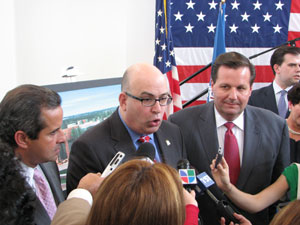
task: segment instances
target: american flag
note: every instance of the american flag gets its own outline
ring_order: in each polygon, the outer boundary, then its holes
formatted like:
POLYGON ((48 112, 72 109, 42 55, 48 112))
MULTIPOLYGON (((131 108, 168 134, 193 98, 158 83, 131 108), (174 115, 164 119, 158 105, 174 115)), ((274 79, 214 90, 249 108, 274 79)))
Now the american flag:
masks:
POLYGON ((180 93, 178 74, 175 59, 173 44, 172 33, 170 28, 171 14, 171 5, 170 0, 157 0, 156 3, 156 17, 155 15, 156 20, 155 27, 156 25, 155 32, 155 50, 154 65, 159 68, 161 72, 167 76, 171 93, 173 98, 173 103, 168 109, 168 115, 181 109, 182 107, 182 103, 180 93))
MULTIPOLYGON (((248 57, 285 43, 290 40, 300 37, 300 7, 299 0, 276 0, 272 1, 268 0, 226 0, 225 29, 226 51, 236 51, 241 53, 248 57)), ((172 2, 167 1, 165 6, 170 7, 170 12, 166 18, 169 26, 167 39, 171 44, 170 49, 171 53, 174 47, 179 79, 181 81, 211 62, 213 53, 214 38, 215 34, 220 1, 216 0, 172 0, 172 2)), ((182 101, 186 102, 208 87, 210 76, 210 68, 180 87, 182 101)), ((257 77, 254 85, 254 89, 269 84, 274 78, 269 62, 272 52, 269 52, 251 60, 256 67, 257 77)), ((157 0, 156 15, 156 27, 157 31, 164 26, 157 21, 159 10, 163 11, 163 4, 159 8, 159 4, 164 2, 161 0, 157 0)), ((156 59, 158 56, 158 50, 166 43, 156 33, 156 44, 157 48, 156 53, 156 59)), ((196 104, 202 101, 206 101, 207 96, 203 96, 196 104)), ((300 47, 300 41, 295 44, 300 47)))

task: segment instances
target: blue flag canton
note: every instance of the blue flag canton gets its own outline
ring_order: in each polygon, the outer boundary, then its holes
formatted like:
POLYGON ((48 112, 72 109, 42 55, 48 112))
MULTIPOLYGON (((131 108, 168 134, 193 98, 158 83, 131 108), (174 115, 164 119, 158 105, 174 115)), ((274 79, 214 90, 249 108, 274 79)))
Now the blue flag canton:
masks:
MULTIPOLYGON (((290 12, 291 0, 277 0, 273 1, 265 0, 226 0, 225 27, 225 33, 226 47, 271 47, 279 45, 287 41, 288 33, 288 27, 290 12)), ((219 1, 215 0, 201 1, 191 0, 177 1, 173 0, 171 10, 171 22, 174 46, 179 47, 213 47, 219 9, 219 1)))
POLYGON ((173 43, 171 31, 169 21, 170 23, 170 5, 169 0, 166 1, 166 10, 163 3, 163 0, 157 0, 156 2, 155 29, 155 50, 154 65, 159 68, 162 73, 164 74, 172 69, 172 65, 176 66, 175 59, 175 54, 173 48, 173 43))

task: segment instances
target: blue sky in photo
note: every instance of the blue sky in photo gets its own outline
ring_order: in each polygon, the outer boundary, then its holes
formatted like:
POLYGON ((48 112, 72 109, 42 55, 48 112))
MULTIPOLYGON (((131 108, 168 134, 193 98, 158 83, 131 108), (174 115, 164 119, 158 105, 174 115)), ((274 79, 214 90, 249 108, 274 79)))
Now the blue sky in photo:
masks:
POLYGON ((119 103, 118 101, 118 97, 121 91, 121 85, 120 84, 116 85, 112 85, 92 88, 74 90, 70 91, 58 92, 62 99, 62 106, 64 113, 64 117, 100 110, 113 107, 117 107, 119 103))

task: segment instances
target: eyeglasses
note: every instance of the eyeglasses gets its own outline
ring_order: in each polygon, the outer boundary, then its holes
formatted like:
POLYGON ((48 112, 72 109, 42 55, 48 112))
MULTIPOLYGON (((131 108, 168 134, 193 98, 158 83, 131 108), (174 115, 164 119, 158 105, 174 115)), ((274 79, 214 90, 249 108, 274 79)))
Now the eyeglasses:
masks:
POLYGON ((126 95, 141 102, 143 106, 150 107, 155 105, 157 100, 159 102, 160 106, 164 106, 169 105, 172 101, 172 97, 168 95, 168 96, 157 98, 158 99, 152 98, 140 98, 130 94, 131 93, 125 92, 126 95))

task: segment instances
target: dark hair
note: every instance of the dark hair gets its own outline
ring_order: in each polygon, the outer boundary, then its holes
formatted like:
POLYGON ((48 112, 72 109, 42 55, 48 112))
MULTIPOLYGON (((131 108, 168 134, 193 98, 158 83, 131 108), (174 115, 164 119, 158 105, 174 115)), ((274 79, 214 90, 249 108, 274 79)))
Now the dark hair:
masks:
POLYGON ((288 101, 289 101, 294 105, 298 104, 300 101, 300 83, 296 83, 288 92, 287 99, 288 97, 288 101))
POLYGON ((30 139, 37 139, 40 131, 46 126, 41 115, 42 108, 49 109, 53 109, 60 106, 61 102, 60 96, 55 92, 47 88, 34 85, 22 85, 18 87, 9 91, 5 96, 0 104, 0 138, 4 141, 8 143, 15 148, 17 145, 14 138, 15 132, 19 130, 23 131, 27 134, 30 139))
POLYGON ((250 72, 250 85, 251 87, 253 83, 256 75, 255 70, 255 68, 248 58, 241 54, 236 52, 229 52, 221 54, 217 57, 213 65, 212 64, 211 74, 211 78, 215 84, 218 76, 218 71, 221 66, 224 66, 230 68, 237 69, 242 67, 246 67, 249 68, 250 72))
POLYGON ((28 185, 21 173, 21 168, 18 160, 15 156, 11 146, 6 143, 0 142, 0 224, 11 225, 29 225, 33 224, 34 216, 34 206, 35 194, 28 185))
POLYGON ((156 224, 171 225, 180 225, 184 224, 185 218, 185 208, 182 183, 176 170, 166 164, 160 163, 152 164, 142 160, 130 160, 119 167, 110 175, 104 180, 99 189, 94 200, 93 205, 86 223, 88 225, 152 225, 156 224))
POLYGON ((293 46, 289 46, 285 45, 280 47, 275 50, 271 57, 270 62, 271 67, 274 74, 274 75, 276 74, 274 68, 273 68, 275 64, 280 65, 282 64, 284 60, 284 56, 287 54, 291 54, 295 56, 300 55, 300 48, 293 46))

